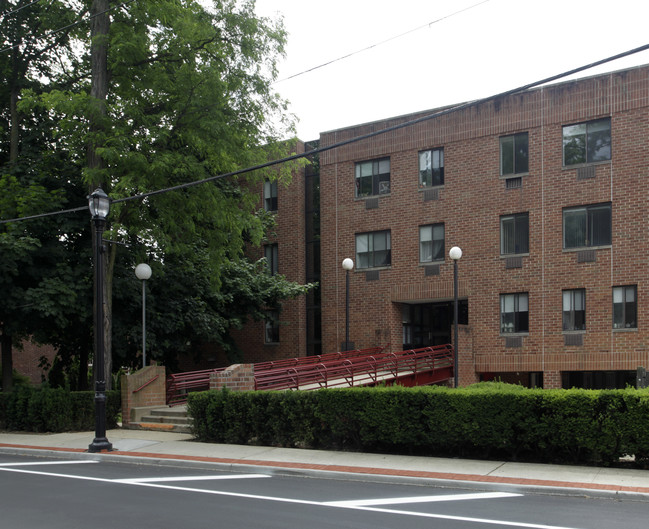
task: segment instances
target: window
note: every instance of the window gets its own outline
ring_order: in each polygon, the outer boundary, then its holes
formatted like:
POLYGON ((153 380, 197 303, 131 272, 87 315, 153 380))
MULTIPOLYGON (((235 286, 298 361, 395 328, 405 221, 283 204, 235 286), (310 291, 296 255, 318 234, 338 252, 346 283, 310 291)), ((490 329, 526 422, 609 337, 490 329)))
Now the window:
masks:
POLYGON ((501 334, 520 333, 525 333, 529 331, 528 293, 517 293, 513 294, 500 294, 501 334))
POLYGON ((585 319, 585 289, 576 289, 572 290, 563 290, 563 330, 565 331, 586 330, 585 319))
POLYGON ((264 254, 270 275, 276 275, 278 272, 278 244, 264 245, 264 254))
POLYGON ((563 127, 563 162, 565 166, 603 161, 611 159, 611 123, 610 118, 607 118, 563 127))
POLYGON ((378 195, 390 193, 390 158, 385 158, 379 160, 357 163, 355 169, 355 189, 356 197, 362 197, 378 195))
POLYGON ((379 231, 377 232, 365 233, 356 235, 356 260, 358 269, 391 266, 391 242, 390 231, 379 231))
POLYGON ((612 232, 611 223, 611 204, 601 204, 572 208, 563 209, 564 249, 574 248, 600 246, 610 245, 612 232))
POLYGON ((444 260, 445 255, 444 236, 444 224, 433 224, 435 225, 420 226, 419 230, 420 262, 429 262, 441 260, 444 260))
POLYGON ((613 287, 613 329, 633 328, 637 328, 637 288, 634 284, 633 286, 613 287))
POLYGON ((527 132, 506 136, 500 138, 500 161, 501 175, 508 175, 528 172, 528 149, 529 141, 527 132))
POLYGON ((278 311, 269 311, 266 316, 265 323, 265 343, 279 343, 279 315, 278 311))
POLYGON ((440 186, 444 184, 444 153, 442 148, 435 149, 419 152, 419 186, 423 187, 440 186))
POLYGON ((521 213, 511 215, 501 216, 500 221, 501 247, 501 255, 516 254, 522 254, 529 253, 529 217, 528 213, 521 213))
POLYGON ((264 186, 264 207, 266 211, 277 211, 278 202, 277 201, 277 181, 265 181, 264 186))

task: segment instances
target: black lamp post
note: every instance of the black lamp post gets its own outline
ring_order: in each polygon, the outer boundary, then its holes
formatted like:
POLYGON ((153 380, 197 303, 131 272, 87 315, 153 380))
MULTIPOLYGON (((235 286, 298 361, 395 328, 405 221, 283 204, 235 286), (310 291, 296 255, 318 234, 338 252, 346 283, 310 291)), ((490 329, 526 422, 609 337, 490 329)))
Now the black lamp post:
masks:
POLYGON ((103 242, 103 233, 105 228, 106 218, 110 209, 110 199, 101 188, 97 188, 89 197, 89 207, 95 231, 94 246, 94 262, 95 306, 94 323, 95 351, 93 366, 95 385, 95 437, 88 450, 90 452, 111 451, 112 447, 106 436, 106 388, 104 358, 104 298, 103 294, 104 282, 104 271, 103 256, 105 249, 103 242))
POLYGON ((352 258, 345 258, 342 263, 342 266, 346 273, 346 328, 345 343, 342 349, 345 351, 352 349, 349 338, 349 273, 353 268, 354 264, 352 258))
POLYGON ((458 355, 458 349, 459 345, 458 340, 458 318, 459 314, 458 301, 458 262, 462 255, 462 251, 459 247, 455 246, 449 250, 449 257, 454 261, 454 387, 458 387, 459 360, 458 355))

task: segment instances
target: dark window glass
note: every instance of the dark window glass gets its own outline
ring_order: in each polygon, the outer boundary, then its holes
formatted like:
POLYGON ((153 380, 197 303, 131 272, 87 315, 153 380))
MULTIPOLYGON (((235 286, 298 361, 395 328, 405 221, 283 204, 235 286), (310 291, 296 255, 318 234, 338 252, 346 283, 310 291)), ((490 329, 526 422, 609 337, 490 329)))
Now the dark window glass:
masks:
POLYGON ((521 173, 527 173, 528 171, 529 146, 528 133, 526 132, 500 138, 501 170, 501 175, 505 175, 521 173))
POLYGON ((376 232, 365 233, 356 235, 356 264, 358 269, 391 266, 391 244, 390 231, 380 231, 376 232))
POLYGON ((586 330, 585 319, 585 289, 577 289, 573 290, 563 290, 563 331, 586 330))
POLYGON ((277 201, 277 182, 266 181, 264 184, 264 207, 266 211, 277 211, 278 204, 277 201))
POLYGON ((278 274, 278 244, 272 244, 270 245, 264 245, 264 253, 269 273, 272 275, 278 274))
POLYGON ((501 333, 505 334, 514 333, 529 332, 529 326, 528 293, 518 293, 516 294, 503 294, 500 296, 501 312, 501 333))
POLYGON ((444 184, 444 152, 442 148, 419 152, 419 183, 420 187, 426 187, 439 186, 444 184))
POLYGON ((372 196, 390 193, 390 158, 383 158, 383 159, 359 163, 355 165, 355 197, 361 197, 372 196))
POLYGON ((609 160, 611 159, 611 123, 610 118, 606 118, 585 123, 563 126, 563 158, 565 166, 609 160))
POLYGON ((596 205, 564 209, 563 214, 564 242, 564 248, 574 248, 611 245, 612 236, 612 221, 611 204, 596 205))
POLYGON ((433 224, 435 225, 421 226, 420 229, 420 262, 430 262, 440 260, 444 260, 445 255, 444 240, 444 224, 433 224))
POLYGON ((628 328, 637 328, 637 288, 634 284, 633 286, 613 287, 613 328, 617 329, 628 328))
POLYGON ((276 311, 269 311, 266 316, 265 323, 265 343, 279 343, 279 313, 276 311))
POLYGON ((521 214, 509 215, 501 217, 501 255, 514 254, 529 253, 529 217, 528 213, 519 213, 521 214))

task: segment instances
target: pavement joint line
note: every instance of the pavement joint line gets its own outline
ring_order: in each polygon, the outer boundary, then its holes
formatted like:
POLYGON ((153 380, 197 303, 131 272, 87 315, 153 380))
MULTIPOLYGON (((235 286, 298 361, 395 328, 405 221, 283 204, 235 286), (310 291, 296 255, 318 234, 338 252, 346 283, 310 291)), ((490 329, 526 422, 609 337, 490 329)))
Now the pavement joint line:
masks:
POLYGON ((46 451, 65 452, 98 456, 108 454, 126 458, 140 458, 175 461, 185 461, 232 465, 240 465, 270 467, 282 469, 324 471, 362 475, 375 475, 443 480, 458 482, 465 482, 531 486, 546 488, 577 489, 589 491, 598 491, 614 493, 633 493, 645 495, 649 495, 649 487, 609 484, 600 484, 589 482, 574 482, 529 478, 439 472, 398 469, 321 464, 229 458, 136 452, 103 451, 99 453, 90 454, 87 450, 82 449, 59 447, 37 447, 30 445, 10 444, 0 443, 0 448, 7 448, 24 449, 32 451, 46 451))

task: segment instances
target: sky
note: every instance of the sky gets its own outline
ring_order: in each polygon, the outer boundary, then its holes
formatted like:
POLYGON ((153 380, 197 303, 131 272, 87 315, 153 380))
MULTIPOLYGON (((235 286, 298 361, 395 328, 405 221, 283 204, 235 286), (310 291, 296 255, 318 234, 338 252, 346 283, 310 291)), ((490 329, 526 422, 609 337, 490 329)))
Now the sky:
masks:
MULTIPOLYGON (((649 2, 642 0, 402 0, 395 2, 372 0, 256 0, 256 11, 259 16, 282 17, 288 33, 287 56, 280 64, 275 90, 290 102, 289 111, 298 117, 297 136, 304 141, 317 139, 321 132, 482 98, 549 77, 649 43, 649 2), (290 79, 285 79, 350 53, 349 57, 290 79)), ((583 77, 649 63, 649 50, 581 73, 572 77, 583 77)))

